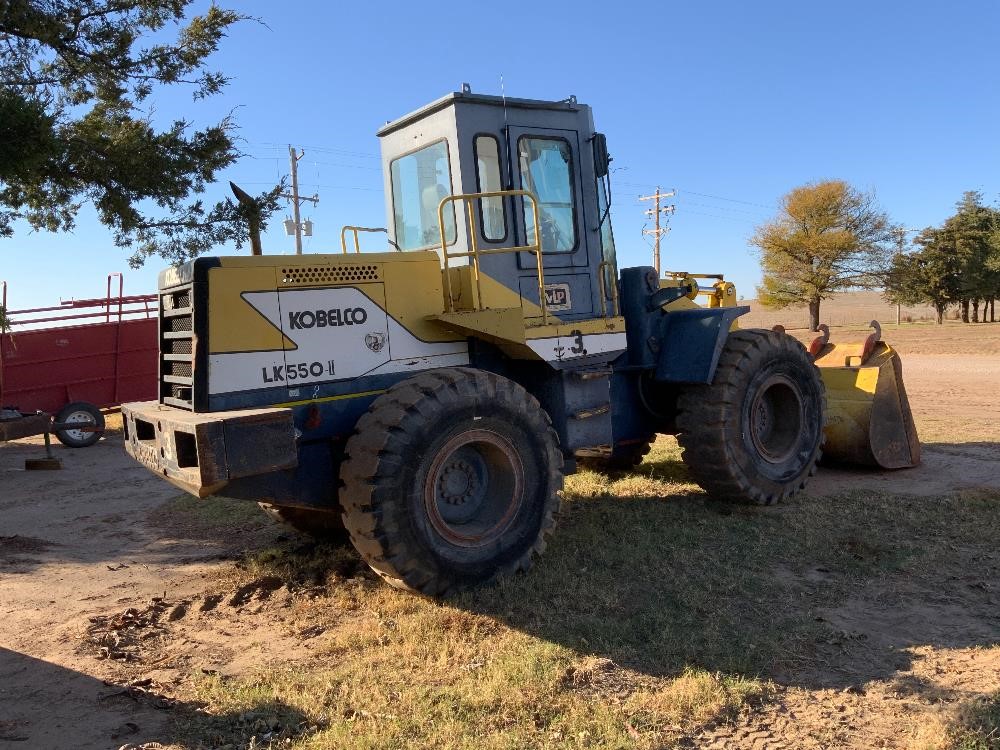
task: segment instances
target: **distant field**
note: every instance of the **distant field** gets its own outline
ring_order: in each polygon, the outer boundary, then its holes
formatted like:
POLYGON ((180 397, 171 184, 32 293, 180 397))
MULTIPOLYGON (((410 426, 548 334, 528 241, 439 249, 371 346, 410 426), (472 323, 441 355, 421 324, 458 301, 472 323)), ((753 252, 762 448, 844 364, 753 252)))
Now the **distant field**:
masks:
MULTIPOLYGON (((886 303, 879 292, 851 292, 822 302, 820 316, 822 321, 832 326, 863 324, 875 319, 883 324, 896 323, 896 306, 886 303)), ((750 305, 752 311, 740 321, 744 326, 769 328, 779 323, 787 328, 808 328, 809 316, 807 306, 777 310, 766 308, 755 299, 741 300, 740 304, 750 305)), ((902 322, 935 321, 935 310, 929 305, 917 306, 902 306, 900 313, 902 322)))

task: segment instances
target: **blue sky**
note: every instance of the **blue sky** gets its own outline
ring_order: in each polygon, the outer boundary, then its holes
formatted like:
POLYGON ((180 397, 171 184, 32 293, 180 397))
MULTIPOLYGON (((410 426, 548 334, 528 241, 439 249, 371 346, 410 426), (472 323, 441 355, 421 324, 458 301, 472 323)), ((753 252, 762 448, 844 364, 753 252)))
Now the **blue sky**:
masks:
MULTIPOLYGON (((534 2, 525 4, 380 2, 222 2, 263 20, 236 28, 212 62, 234 78, 222 96, 193 104, 188 91, 164 91, 154 97, 157 117, 166 121, 180 114, 202 125, 232 110, 247 157, 220 176, 257 193, 288 172, 287 145, 305 148, 300 171, 303 192, 320 194, 320 204, 303 214, 316 222, 306 252, 338 251, 342 224, 386 225, 375 131, 380 125, 469 82, 477 93, 499 93, 502 74, 508 96, 557 99, 573 94, 593 107, 597 127, 607 134, 613 162, 614 224, 621 265, 649 264, 651 255, 638 196, 657 185, 678 190, 672 230, 663 244, 664 268, 699 272, 725 272, 750 297, 760 273, 748 239, 756 225, 774 214, 780 195, 805 182, 837 177, 876 193, 885 211, 907 227, 924 227, 944 220, 965 189, 981 189, 990 201, 1000 198, 1000 45, 1000 3, 983 0, 960 2, 775 2, 629 3, 534 2)), ((0 242, 0 278, 9 281, 11 308, 102 294, 106 273, 126 270, 126 293, 152 292, 161 263, 154 258, 140 272, 127 270, 128 250, 119 249, 87 209, 71 235, 19 233, 0 242)), ((264 239, 265 252, 291 252, 294 240, 281 232, 279 216, 264 239)))

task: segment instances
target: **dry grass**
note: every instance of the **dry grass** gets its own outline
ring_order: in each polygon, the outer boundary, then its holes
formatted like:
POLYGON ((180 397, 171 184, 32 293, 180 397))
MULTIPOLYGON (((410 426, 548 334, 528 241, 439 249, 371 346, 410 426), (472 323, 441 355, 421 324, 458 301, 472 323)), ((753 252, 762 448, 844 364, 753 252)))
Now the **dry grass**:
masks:
POLYGON ((960 707, 954 726, 948 731, 950 746, 953 750, 1000 750, 1000 691, 991 696, 967 703, 960 707))
POLYGON ((921 723, 915 729, 909 750, 1000 750, 1000 691, 992 695, 984 696, 962 703, 956 708, 939 716, 935 716, 921 723))
MULTIPOLYGON (((662 438, 635 475, 582 472, 568 480, 562 524, 533 572, 440 603, 397 592, 365 570, 349 547, 292 540, 252 553, 234 574, 236 582, 275 575, 299 594, 292 608, 256 616, 277 618, 288 633, 317 632, 308 660, 270 664, 239 678, 197 675, 186 698, 205 703, 204 712, 178 718, 176 730, 192 747, 362 748, 648 748, 689 747, 702 734, 774 708, 786 689, 811 685, 801 667, 838 638, 816 613, 838 605, 865 586, 903 578, 937 586, 958 555, 972 560, 994 549, 998 498, 983 492, 927 500, 856 492, 831 500, 803 496, 778 509, 753 509, 712 504, 687 478, 674 440, 662 438)), ((981 712, 950 718, 935 731, 928 723, 921 744, 952 750, 995 750, 996 701, 981 712)))

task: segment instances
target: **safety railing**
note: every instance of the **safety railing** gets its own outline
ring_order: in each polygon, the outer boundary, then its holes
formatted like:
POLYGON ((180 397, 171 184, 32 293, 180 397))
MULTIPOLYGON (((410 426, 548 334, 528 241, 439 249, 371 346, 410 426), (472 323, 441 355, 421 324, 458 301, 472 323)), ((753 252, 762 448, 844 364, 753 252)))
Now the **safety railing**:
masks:
MULTIPOLYGON (((347 243, 347 231, 353 232, 354 244, 355 253, 361 254, 359 237, 359 233, 363 232, 370 233, 384 233, 388 235, 387 228, 376 228, 347 225, 342 228, 341 235, 341 240, 342 250, 344 254, 348 254, 347 243)), ((389 238, 389 242, 397 251, 401 251, 400 247, 389 238)))
POLYGON ((107 276, 107 297, 77 300, 63 300, 59 305, 11 310, 7 308, 7 285, 4 281, 0 287, 0 307, 3 311, 5 326, 8 330, 17 324, 17 330, 26 330, 45 323, 55 323, 62 324, 72 321, 85 320, 92 323, 94 318, 103 318, 105 322, 121 322, 125 319, 148 318, 154 316, 157 310, 158 296, 154 294, 127 296, 123 294, 123 280, 120 273, 112 273, 107 276), (118 277, 118 296, 112 296, 112 279, 118 277))
POLYGON ((535 255, 537 272, 538 296, 543 326, 547 324, 547 305, 545 297, 545 291, 538 206, 536 197, 530 191, 519 189, 450 195, 441 200, 438 207, 439 227, 444 275, 449 312, 455 312, 455 301, 452 288, 449 260, 456 258, 471 258, 473 278, 476 286, 476 306, 478 311, 485 309, 483 305, 480 266, 480 256, 504 253, 529 252, 535 255), (475 218, 473 208, 473 202, 487 198, 507 198, 520 197, 530 199, 536 240, 534 244, 519 246, 481 249, 478 244, 475 218), (448 204, 463 200, 466 210, 470 239, 468 252, 450 253, 447 246, 447 236, 445 230, 445 208, 448 204))

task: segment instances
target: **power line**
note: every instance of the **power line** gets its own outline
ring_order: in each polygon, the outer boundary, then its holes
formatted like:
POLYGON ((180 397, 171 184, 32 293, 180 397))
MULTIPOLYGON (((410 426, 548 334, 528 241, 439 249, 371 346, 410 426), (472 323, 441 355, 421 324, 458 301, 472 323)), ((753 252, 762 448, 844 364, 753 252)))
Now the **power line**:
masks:
MULTIPOLYGON (((373 152, 363 152, 316 145, 302 144, 302 148, 308 148, 313 151, 324 153, 328 153, 339 154, 361 158, 380 158, 380 155, 373 152)), ((280 147, 285 144, 266 142, 251 142, 247 141, 247 145, 258 145, 274 147, 280 147)))
POLYGON ((684 201, 682 207, 691 206, 696 206, 720 211, 731 212, 755 216, 763 216, 764 212, 754 209, 748 209, 701 203, 694 201, 684 201))
POLYGON ((681 216, 691 215, 702 216, 716 219, 732 221, 740 223, 755 223, 755 220, 750 217, 726 216, 721 216, 694 211, 687 211, 685 210, 681 212, 681 216))
POLYGON ((765 208, 773 211, 776 207, 774 204, 768 205, 748 201, 709 194, 683 189, 679 189, 679 192, 684 193, 690 193, 690 194, 713 199, 737 203, 765 208))

